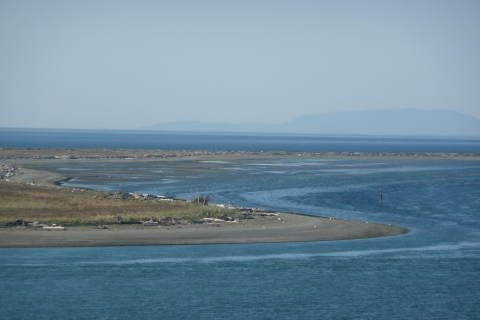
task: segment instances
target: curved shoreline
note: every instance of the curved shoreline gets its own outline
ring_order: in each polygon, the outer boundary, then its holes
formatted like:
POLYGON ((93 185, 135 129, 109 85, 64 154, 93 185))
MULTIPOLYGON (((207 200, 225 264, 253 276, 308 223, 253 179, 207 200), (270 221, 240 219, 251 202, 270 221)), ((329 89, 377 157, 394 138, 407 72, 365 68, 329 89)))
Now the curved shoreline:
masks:
POLYGON ((85 247, 108 246, 183 245, 214 244, 231 244, 321 241, 364 239, 399 235, 407 233, 407 229, 399 227, 373 223, 342 220, 284 213, 280 213, 281 221, 263 223, 259 221, 253 224, 241 225, 230 224, 199 226, 195 225, 162 227, 146 227, 138 228, 124 227, 104 229, 84 228, 70 228, 60 231, 52 231, 21 228, 14 228, 6 230, 0 230, 0 248, 54 247, 85 247))
MULTIPOLYGON (((290 213, 279 213, 278 218, 270 219, 261 219, 245 222, 196 225, 192 224, 176 226, 147 227, 117 226, 111 226, 107 229, 99 229, 83 227, 74 227, 59 231, 51 231, 32 228, 25 228, 19 227, 0 229, 0 248, 57 247, 131 246, 144 245, 174 245, 219 244, 264 243, 348 240, 393 236, 408 233, 408 229, 389 225, 345 220, 290 213)), ((45 171, 22 168, 23 173, 9 178, 14 181, 22 183, 30 183, 34 180, 36 185, 54 185, 57 181, 67 178, 59 174, 45 171)))
POLYGON ((69 179, 69 178, 57 173, 48 171, 25 168, 21 167, 22 173, 11 177, 8 180, 21 183, 27 183, 44 186, 60 186, 59 182, 69 179))

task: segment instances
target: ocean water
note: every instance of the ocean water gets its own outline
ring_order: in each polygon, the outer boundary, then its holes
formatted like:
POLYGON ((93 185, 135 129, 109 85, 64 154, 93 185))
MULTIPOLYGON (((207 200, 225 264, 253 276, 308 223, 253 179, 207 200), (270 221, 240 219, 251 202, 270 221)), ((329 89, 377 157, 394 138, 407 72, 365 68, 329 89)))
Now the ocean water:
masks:
POLYGON ((74 177, 67 185, 114 191, 118 190, 170 195, 186 198, 199 194, 208 194, 215 202, 266 208, 363 221, 395 224, 410 229, 409 234, 387 238, 326 242, 229 245, 169 246, 80 248, 0 249, 0 287, 1 317, 8 319, 50 319, 54 318, 101 319, 129 319, 133 318, 192 319, 480 319, 480 161, 420 160, 277 160, 261 161, 151 162, 114 164, 63 162, 61 166, 36 166, 74 177), (383 189, 383 205, 379 204, 379 188, 383 189))
POLYGON ((99 148, 180 150, 178 149, 195 150, 230 150, 253 151, 297 151, 336 152, 347 151, 370 152, 437 152, 460 153, 480 153, 480 139, 470 137, 445 137, 441 138, 425 137, 394 137, 317 135, 246 134, 236 133, 199 133, 179 132, 98 130, 34 129, 0 128, 0 148, 99 148))

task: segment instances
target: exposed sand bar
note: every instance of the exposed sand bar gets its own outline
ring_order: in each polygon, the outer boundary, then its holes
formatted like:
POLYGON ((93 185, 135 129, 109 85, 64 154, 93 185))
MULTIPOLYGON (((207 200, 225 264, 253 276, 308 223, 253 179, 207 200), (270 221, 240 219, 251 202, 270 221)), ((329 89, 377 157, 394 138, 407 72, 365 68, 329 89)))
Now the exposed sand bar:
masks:
POLYGON ((29 183, 33 182, 38 185, 44 185, 53 186, 57 182, 66 179, 66 177, 60 174, 53 172, 23 168, 21 168, 22 172, 21 174, 13 176, 9 180, 22 183, 29 183))
POLYGON ((219 225, 199 226, 194 225, 178 227, 173 226, 107 229, 76 228, 59 231, 36 230, 21 228, 14 228, 0 230, 0 247, 7 248, 38 247, 79 247, 112 246, 159 245, 226 244, 288 242, 323 241, 357 239, 393 236, 408 233, 407 229, 394 226, 362 222, 347 221, 301 215, 282 213, 278 216, 284 220, 273 223, 265 223, 265 226, 258 220, 254 224, 244 225, 232 223, 219 225))
POLYGON ((0 161, 33 160, 105 160, 109 159, 126 160, 236 160, 254 159, 257 160, 280 159, 397 159, 433 159, 480 160, 480 154, 476 153, 439 153, 417 152, 355 152, 351 151, 345 152, 302 152, 280 151, 231 151, 197 150, 134 150, 112 149, 27 149, 0 148, 0 161))
MULTIPOLYGON (((216 225, 194 225, 151 227, 111 226, 107 229, 97 229, 84 227, 68 228, 62 231, 49 231, 40 229, 16 227, 0 229, 0 247, 7 248, 46 247, 75 247, 108 246, 192 244, 222 244, 321 241, 359 239, 392 236, 408 233, 407 229, 399 227, 372 223, 341 220, 296 214, 280 213, 278 219, 267 221, 258 220, 238 223, 220 223, 216 225)), ((3 164, 22 167, 22 173, 8 178, 9 180, 26 183, 34 182, 39 185, 51 185, 55 182, 67 178, 57 173, 35 170, 23 167, 39 162, 88 161, 157 161, 161 159, 68 159, 64 160, 56 159, 41 159, 22 158, 18 159, 4 159, 3 164)), ((238 159, 237 155, 218 155, 190 156, 182 157, 182 161, 195 160, 211 160, 238 159)), ((241 159, 269 159, 284 158, 286 156, 249 154, 242 154, 241 159)))
POLYGON ((345 160, 363 160, 370 159, 387 160, 391 159, 416 160, 480 160, 480 154, 438 153, 410 152, 281 152, 218 151, 200 150, 170 150, 166 151, 158 150, 84 149, 22 149, 0 148, 0 165, 10 165, 23 168, 23 174, 9 178, 9 180, 25 183, 34 182, 39 185, 52 185, 56 182, 68 178, 56 173, 24 168, 31 166, 35 167, 44 164, 58 163, 59 166, 66 162, 96 162, 100 161, 105 163, 128 162, 178 162, 211 161, 258 160, 262 161, 287 159, 306 160, 312 159, 345 160))

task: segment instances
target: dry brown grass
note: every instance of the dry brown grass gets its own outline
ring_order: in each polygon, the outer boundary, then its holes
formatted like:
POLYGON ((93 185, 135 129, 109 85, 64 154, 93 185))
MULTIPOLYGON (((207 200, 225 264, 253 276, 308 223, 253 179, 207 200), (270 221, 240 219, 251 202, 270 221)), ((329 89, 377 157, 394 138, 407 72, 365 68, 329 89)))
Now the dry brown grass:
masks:
POLYGON ((43 223, 53 223, 69 225, 84 225, 113 222, 116 216, 122 216, 124 221, 136 221, 153 218, 167 220, 172 218, 193 220, 202 218, 206 216, 217 217, 224 214, 231 215, 237 213, 230 210, 224 210, 191 203, 177 201, 173 202, 161 202, 154 200, 143 201, 131 199, 116 199, 104 198, 108 193, 87 190, 34 186, 17 183, 0 181, 0 224, 20 219, 31 222, 36 221, 43 223))

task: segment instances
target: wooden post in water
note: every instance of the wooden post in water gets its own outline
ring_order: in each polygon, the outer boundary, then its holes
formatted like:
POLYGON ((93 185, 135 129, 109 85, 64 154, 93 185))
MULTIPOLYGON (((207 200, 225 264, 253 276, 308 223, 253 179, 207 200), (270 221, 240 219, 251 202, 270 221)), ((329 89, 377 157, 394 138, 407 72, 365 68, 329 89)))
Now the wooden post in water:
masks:
POLYGON ((382 205, 382 201, 383 193, 382 195, 382 190, 380 187, 380 205, 382 205))

